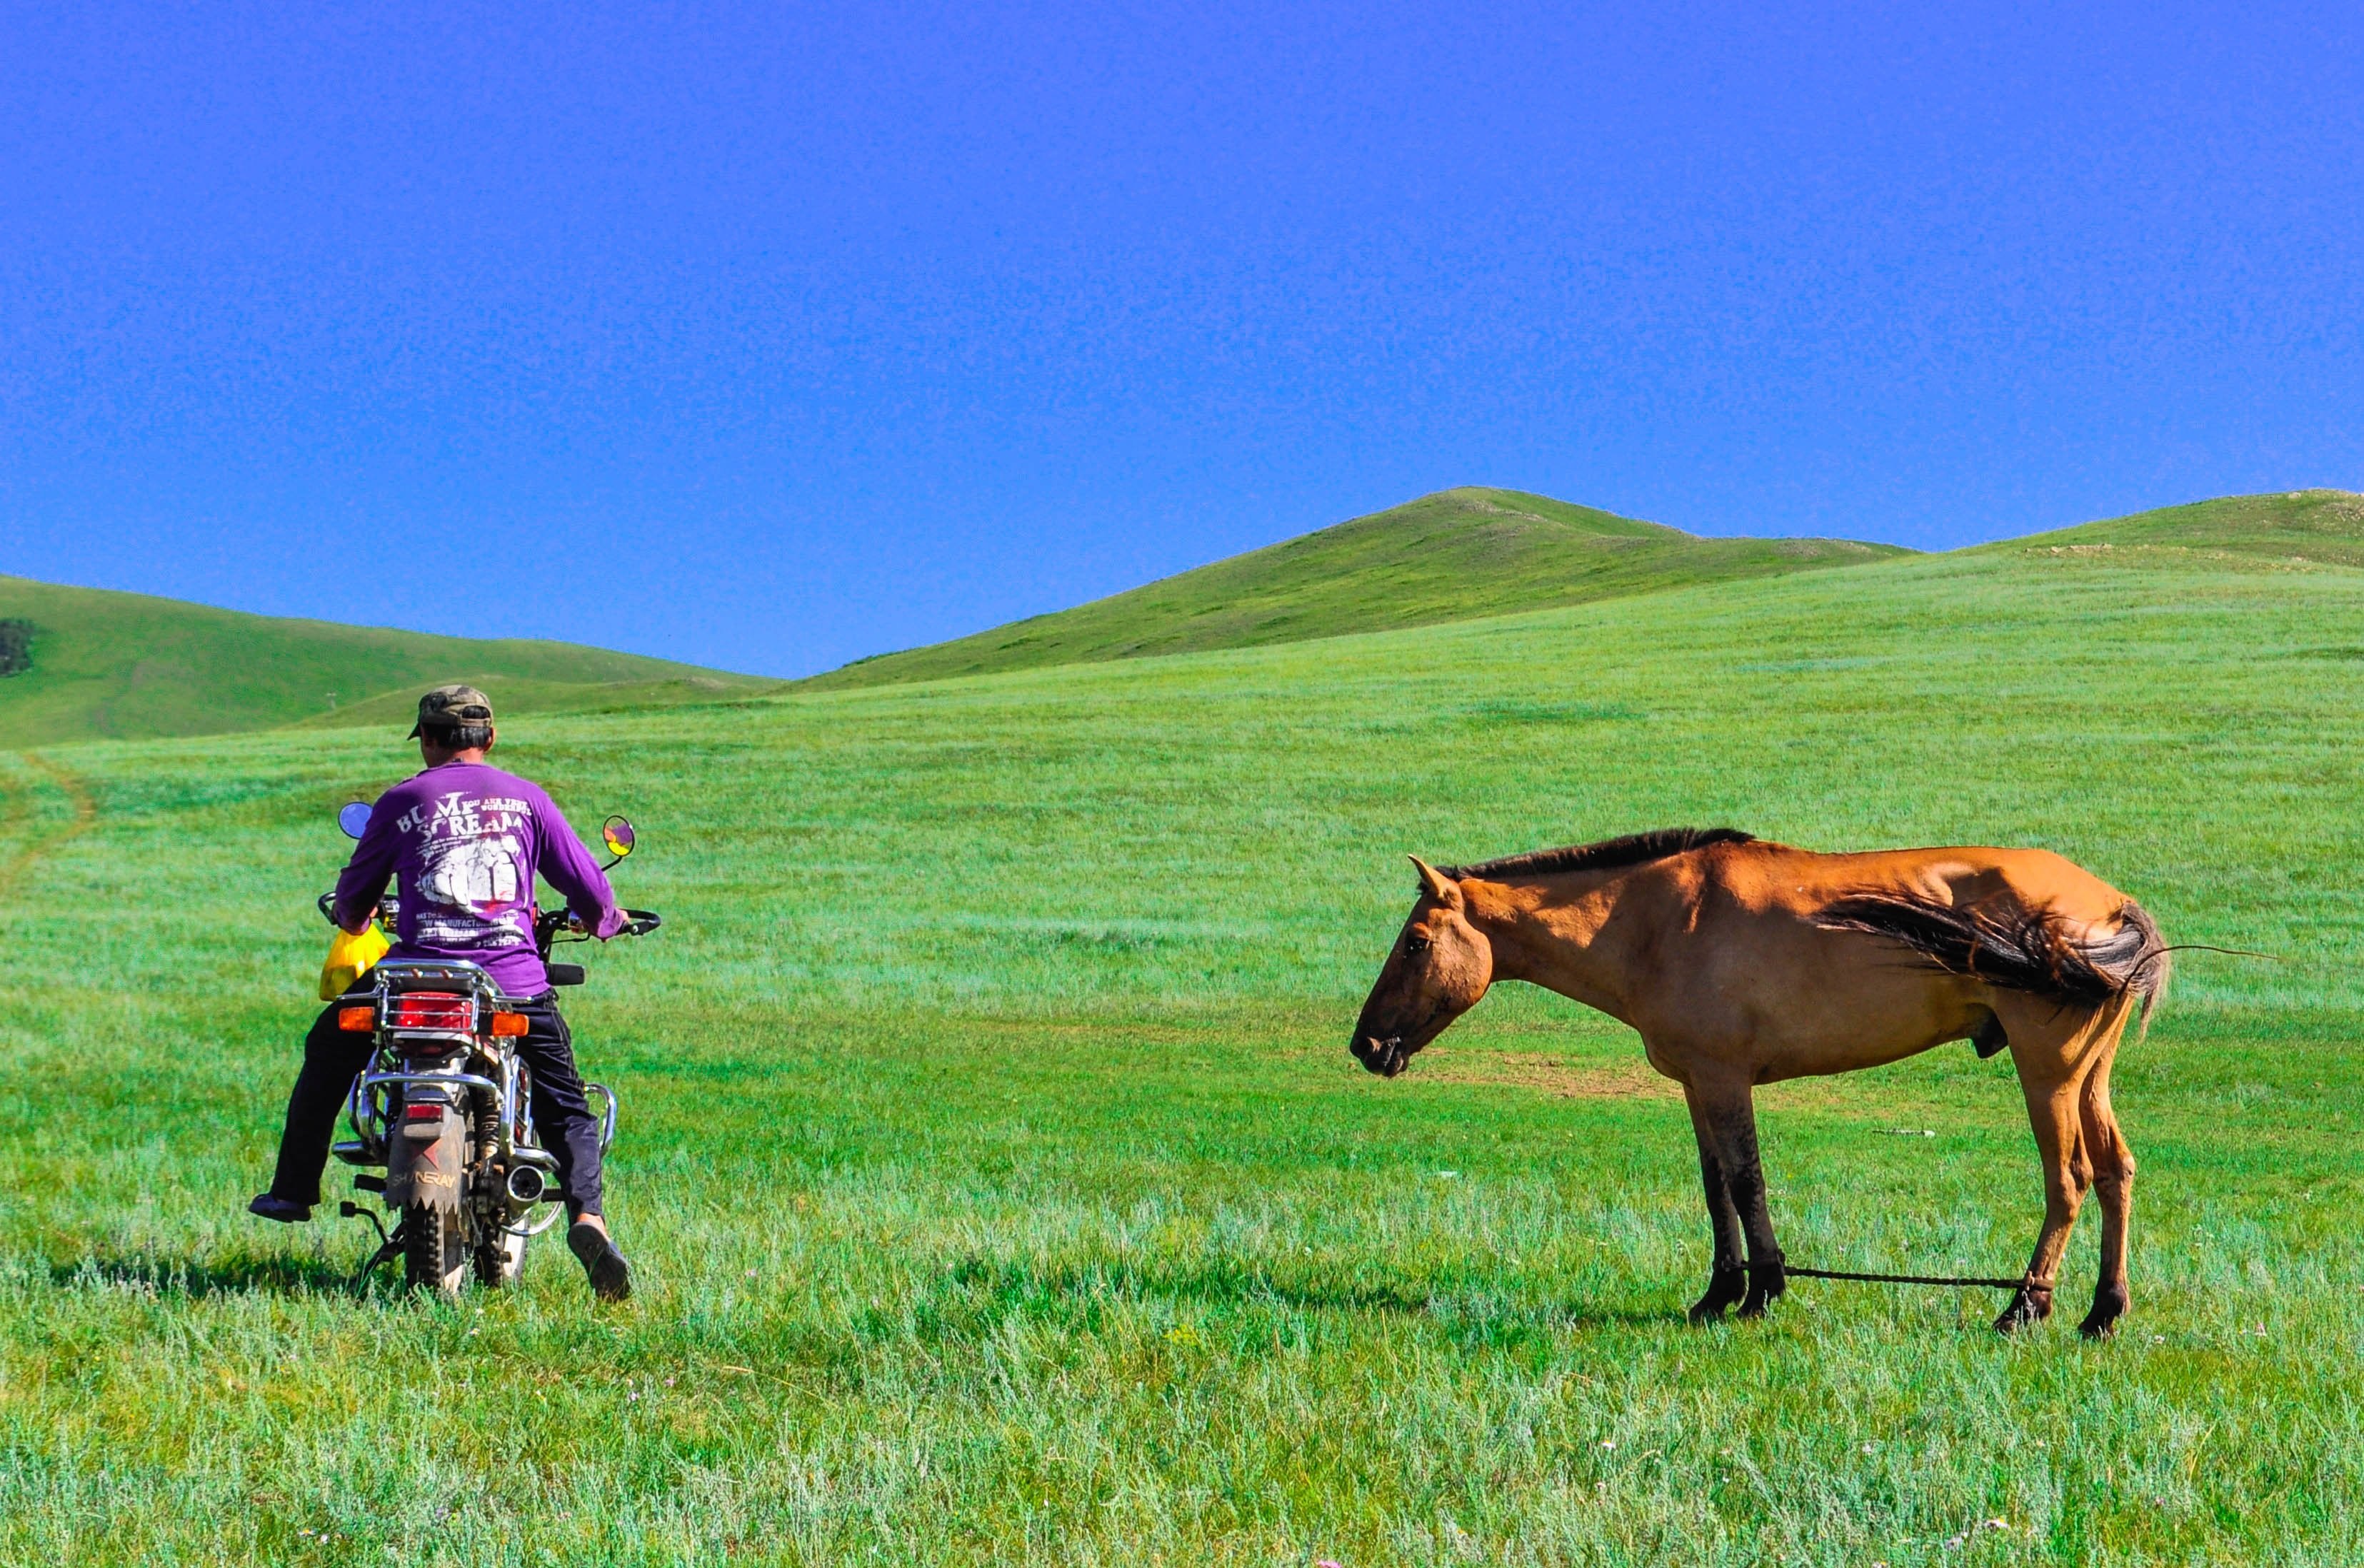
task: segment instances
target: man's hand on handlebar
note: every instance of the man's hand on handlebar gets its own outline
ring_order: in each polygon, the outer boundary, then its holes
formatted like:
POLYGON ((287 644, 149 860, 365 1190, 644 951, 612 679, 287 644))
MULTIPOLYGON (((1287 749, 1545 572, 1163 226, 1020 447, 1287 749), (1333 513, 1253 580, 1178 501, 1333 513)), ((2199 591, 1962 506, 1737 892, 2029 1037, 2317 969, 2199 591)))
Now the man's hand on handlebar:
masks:
POLYGON ((538 910, 537 924, 541 929, 552 935, 561 935, 587 940, 597 934, 594 929, 576 911, 564 907, 538 910))
POLYGON ((367 930, 371 922, 380 920, 390 929, 396 925, 397 914, 390 900, 378 905, 374 905, 356 928, 347 928, 338 920, 335 909, 335 894, 331 892, 319 895, 316 904, 324 918, 348 935, 358 936, 367 930))
MULTIPOLYGON (((598 935, 595 926, 566 907, 536 910, 535 936, 543 948, 557 940, 588 940, 598 935)), ((647 910, 620 908, 617 911, 622 917, 622 923, 606 936, 598 939, 604 941, 617 936, 644 937, 663 924, 660 917, 647 910)))

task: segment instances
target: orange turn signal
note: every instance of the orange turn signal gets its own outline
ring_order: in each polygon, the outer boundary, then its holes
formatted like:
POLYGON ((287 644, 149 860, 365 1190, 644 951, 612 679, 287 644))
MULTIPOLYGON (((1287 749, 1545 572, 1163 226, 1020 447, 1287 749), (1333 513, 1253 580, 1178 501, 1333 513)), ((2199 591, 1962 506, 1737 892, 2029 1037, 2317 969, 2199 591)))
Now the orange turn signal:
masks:
POLYGON ((491 1033, 496 1037, 521 1037, 527 1035, 529 1029, 529 1019, 524 1013, 499 1011, 492 1014, 491 1033))
POLYGON ((338 1027, 340 1031, 352 1032, 368 1032, 375 1027, 375 1009, 374 1006, 353 1006, 340 1008, 338 1014, 338 1027))

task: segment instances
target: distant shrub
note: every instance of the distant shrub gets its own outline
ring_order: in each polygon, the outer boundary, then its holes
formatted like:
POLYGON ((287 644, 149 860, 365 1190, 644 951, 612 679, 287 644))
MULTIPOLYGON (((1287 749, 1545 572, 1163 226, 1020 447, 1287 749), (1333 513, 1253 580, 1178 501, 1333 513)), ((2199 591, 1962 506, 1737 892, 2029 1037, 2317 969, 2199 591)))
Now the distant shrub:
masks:
POLYGON ((37 629, 31 622, 18 618, 0 618, 0 678, 25 672, 31 667, 32 641, 37 629))

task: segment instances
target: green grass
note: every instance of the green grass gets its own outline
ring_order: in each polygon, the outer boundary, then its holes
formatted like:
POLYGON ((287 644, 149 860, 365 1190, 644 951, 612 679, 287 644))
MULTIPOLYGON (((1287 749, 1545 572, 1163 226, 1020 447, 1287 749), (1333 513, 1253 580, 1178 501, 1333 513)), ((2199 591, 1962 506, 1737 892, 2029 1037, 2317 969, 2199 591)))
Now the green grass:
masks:
MULTIPOLYGON (((586 1066, 624 1095, 612 1211, 642 1279, 630 1307, 597 1311, 562 1251, 537 1253, 521 1291, 451 1307, 345 1288, 359 1227, 272 1229, 239 1212, 263 1176, 325 934, 308 905, 342 854, 330 811, 407 765, 388 734, 351 730, 55 747, 0 773, 0 1551, 9 1561, 229 1562, 1932 1563, 2350 1563, 2364 1555, 2364 1268, 2354 1245, 2359 1066, 2364 571, 2202 540, 2135 551, 2030 545, 1756 580, 1362 638, 666 711, 520 721, 506 751, 585 822, 622 807, 646 829, 623 885, 670 920, 655 940, 603 953, 571 1010, 586 1066), (2158 1027, 2119 1060, 2118 1108, 2138 1157, 2134 1314, 2112 1344, 2076 1340, 2098 1216, 2080 1225, 2062 1321, 2011 1341, 1985 1330, 2000 1297, 1801 1282, 1766 1323, 1682 1328, 1707 1259, 1688 1122, 1618 1027, 1556 999, 1506 986, 1391 1084, 1349 1062, 1346 1029, 1412 889, 1405 850, 1444 862, 1678 822, 1728 823, 1822 848, 1975 840, 2054 846, 2144 899, 2175 940, 2269 950, 2279 963, 2189 953, 2158 1027)), ((1793 1259, 1825 1265, 2011 1273, 2035 1236, 2040 1187, 2010 1068, 1957 1045, 1879 1072, 1768 1090, 1761 1106, 1778 1224, 1793 1259)))
POLYGON ((821 688, 904 682, 1107 660, 1299 641, 1603 600, 1684 586, 1871 562, 1904 553, 1893 547, 1830 539, 1707 538, 1532 494, 1467 486, 1439 493, 1067 610, 1025 619, 956 640, 857 662, 807 683, 821 688))
POLYGON ((778 684, 633 655, 550 641, 465 639, 251 615, 156 597, 0 577, 0 618, 32 624, 31 668, 0 677, 0 746, 28 746, 102 737, 139 738, 228 733, 293 724, 407 724, 419 690, 455 680, 491 689, 502 715, 718 701, 771 689, 778 684))

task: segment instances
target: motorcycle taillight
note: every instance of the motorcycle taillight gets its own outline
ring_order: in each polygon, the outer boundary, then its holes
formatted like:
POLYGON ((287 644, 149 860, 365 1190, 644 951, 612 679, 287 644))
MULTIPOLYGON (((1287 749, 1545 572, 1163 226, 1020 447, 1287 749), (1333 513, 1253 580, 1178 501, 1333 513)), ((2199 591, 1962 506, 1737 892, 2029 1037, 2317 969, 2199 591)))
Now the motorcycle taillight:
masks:
POLYGON ((475 1002, 473 996, 449 994, 416 992, 396 994, 386 1000, 386 1028, 398 1030, 426 1030, 465 1033, 474 1033, 475 1023, 475 1002))

